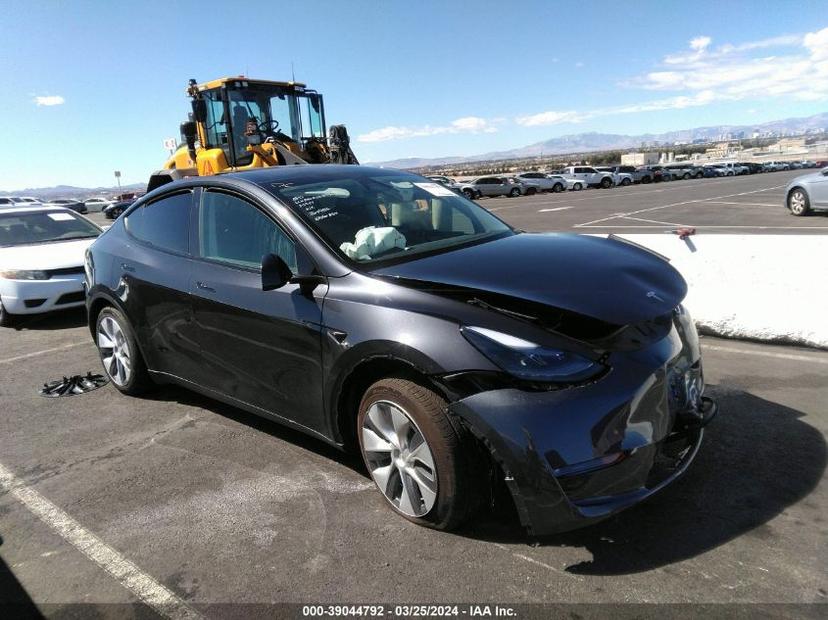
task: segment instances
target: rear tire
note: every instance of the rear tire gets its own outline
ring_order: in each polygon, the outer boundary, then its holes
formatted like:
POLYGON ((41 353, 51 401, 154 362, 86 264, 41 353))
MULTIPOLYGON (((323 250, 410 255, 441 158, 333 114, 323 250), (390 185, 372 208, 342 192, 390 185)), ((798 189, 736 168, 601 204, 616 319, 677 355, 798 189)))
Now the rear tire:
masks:
POLYGON ((575 183, 573 186, 573 190, 576 191, 580 191, 583 189, 583 185, 580 183, 575 183))
POLYGON ((613 185, 613 181, 608 177, 604 177, 600 182, 600 187, 604 189, 608 189, 609 188, 613 185))
POLYGON ((641 183, 644 184, 648 184, 652 182, 652 178, 648 176, 644 176, 643 178, 642 176, 641 183))
POLYGON ((627 179, 626 177, 622 180, 621 185, 625 187, 631 185, 632 181, 628 178, 627 179))
POLYGON ((119 391, 128 395, 138 395, 148 390, 153 384, 136 341, 133 329, 127 318, 117 309, 111 306, 103 309, 96 319, 95 341, 106 374, 119 391))
POLYGON ((810 205, 808 197, 804 190, 800 188, 796 188, 789 193, 787 201, 788 207, 791 213, 796 216, 806 216, 810 211, 810 205))
POLYGON ((684 174, 682 178, 685 180, 689 180, 691 178, 691 174, 688 172, 684 174))
POLYGON ((552 191, 555 193, 559 193, 563 191, 564 187, 561 183, 557 183, 553 186, 552 191))
POLYGON ((406 379, 388 378, 376 382, 367 389, 360 403, 357 421, 357 433, 364 462, 378 489, 394 511, 413 523, 441 530, 455 529, 476 510, 485 493, 481 492, 473 447, 465 434, 461 435, 448 419, 446 401, 432 390, 406 379))
POLYGON ((465 197, 470 200, 473 200, 475 197, 475 193, 470 189, 463 189, 462 192, 465 197))
POLYGON ((15 324, 17 316, 13 315, 8 312, 3 305, 0 299, 0 327, 11 327, 15 324))

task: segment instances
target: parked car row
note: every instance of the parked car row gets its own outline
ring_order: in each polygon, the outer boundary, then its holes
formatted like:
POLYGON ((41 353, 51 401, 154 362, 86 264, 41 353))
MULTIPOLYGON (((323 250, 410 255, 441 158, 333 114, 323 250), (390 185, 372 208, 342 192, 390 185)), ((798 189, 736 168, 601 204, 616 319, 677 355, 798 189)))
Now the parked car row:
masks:
MULTIPOLYGON (((35 206, 43 206, 68 208, 79 213, 84 214, 91 212, 107 212, 113 205, 120 204, 126 201, 129 204, 142 194, 138 193, 121 194, 111 199, 104 197, 91 197, 83 200, 64 198, 45 200, 30 196, 14 196, 0 197, 0 209, 9 208, 35 206)), ((116 213, 122 212, 123 208, 115 209, 116 213)))

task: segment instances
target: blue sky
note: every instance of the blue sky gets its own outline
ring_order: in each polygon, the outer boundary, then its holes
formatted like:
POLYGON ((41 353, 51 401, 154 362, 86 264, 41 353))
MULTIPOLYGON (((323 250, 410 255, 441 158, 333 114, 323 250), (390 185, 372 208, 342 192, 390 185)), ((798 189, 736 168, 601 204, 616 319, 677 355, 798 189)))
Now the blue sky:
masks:
POLYGON ((4 83, 0 121, 0 190, 59 184, 90 186, 114 184, 113 169, 122 170, 124 183, 144 181, 166 159, 161 140, 174 136, 189 107, 183 91, 190 76, 202 81, 235 73, 269 79, 289 79, 293 61, 297 79, 325 94, 328 123, 346 123, 354 141, 353 148, 362 162, 413 156, 467 155, 521 146, 560 135, 588 131, 636 134, 715 124, 749 124, 828 111, 828 1, 714 2, 492 2, 410 1, 282 2, 57 2, 0 0, 0 70, 4 83))

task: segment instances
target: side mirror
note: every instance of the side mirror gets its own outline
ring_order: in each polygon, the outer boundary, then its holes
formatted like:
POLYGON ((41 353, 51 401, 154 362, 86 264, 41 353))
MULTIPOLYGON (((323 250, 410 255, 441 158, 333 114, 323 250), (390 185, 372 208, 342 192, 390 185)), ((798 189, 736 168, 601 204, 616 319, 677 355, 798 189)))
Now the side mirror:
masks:
POLYGON ((828 167, 827 167, 822 170, 822 175, 824 176, 828 176, 828 167))
POLYGON ((271 253, 264 256, 262 260, 261 270, 262 286, 262 291, 268 291, 278 289, 290 282, 293 277, 291 270, 282 258, 271 253))

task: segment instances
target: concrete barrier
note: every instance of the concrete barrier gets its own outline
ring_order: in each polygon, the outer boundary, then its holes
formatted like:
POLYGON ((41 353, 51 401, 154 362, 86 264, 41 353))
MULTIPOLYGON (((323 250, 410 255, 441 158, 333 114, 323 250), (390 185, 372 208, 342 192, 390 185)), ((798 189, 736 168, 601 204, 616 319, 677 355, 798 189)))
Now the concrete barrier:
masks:
POLYGON ((685 304, 702 332, 729 337, 781 342, 828 348, 828 235, 693 235, 684 240, 673 234, 632 234, 619 236, 651 249, 668 258, 687 281, 689 289, 685 304))

